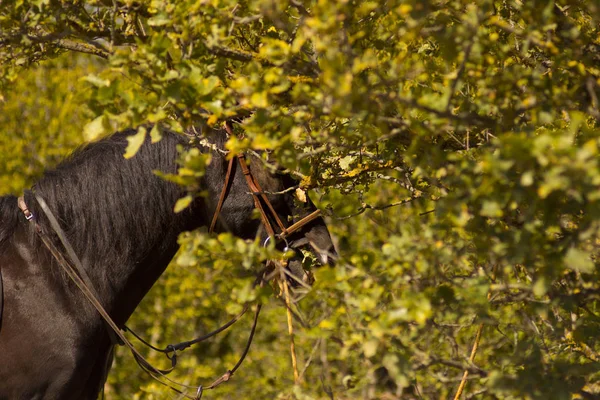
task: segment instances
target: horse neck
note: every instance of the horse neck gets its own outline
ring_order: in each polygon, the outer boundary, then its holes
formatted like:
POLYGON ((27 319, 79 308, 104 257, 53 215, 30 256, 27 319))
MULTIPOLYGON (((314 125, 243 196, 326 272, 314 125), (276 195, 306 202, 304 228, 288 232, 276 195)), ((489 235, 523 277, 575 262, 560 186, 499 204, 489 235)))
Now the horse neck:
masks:
POLYGON ((119 268, 106 267, 106 271, 112 270, 111 275, 104 278, 104 282, 110 282, 110 287, 105 289, 105 293, 108 294, 110 314, 119 325, 126 322, 144 297, 161 275, 169 264, 176 252, 178 247, 177 243, 178 231, 171 231, 146 252, 144 256, 138 259, 133 258, 119 268))
MULTIPOLYGON (((125 143, 120 137, 89 146, 64 165, 51 172, 36 185, 36 192, 44 198, 55 213, 98 293, 102 302, 118 323, 125 322, 146 293, 164 270, 177 249, 177 236, 183 231, 204 223, 202 216, 196 216, 197 205, 181 213, 173 213, 174 204, 183 194, 183 189, 156 176, 154 169, 173 174, 176 170, 176 145, 182 142, 175 137, 167 136, 158 145, 144 144, 136 156, 130 160, 124 160, 122 156, 125 143)), ((40 224, 44 227, 49 226, 38 209, 35 214, 41 218, 40 224)), ((71 296, 82 296, 76 290, 71 296)), ((33 200, 30 194, 28 203, 33 200)))
MULTIPOLYGON (((104 273, 96 279, 105 283, 104 292, 109 301, 111 314, 118 324, 124 323, 167 267, 178 249, 178 236, 182 231, 195 228, 196 224, 187 223, 186 218, 199 222, 203 219, 195 217, 190 211, 182 214, 173 215, 173 219, 170 224, 161 223, 157 220, 153 227, 148 227, 148 234, 139 246, 138 251, 131 255, 119 265, 104 265, 98 270, 104 273)), ((135 238, 129 237, 125 239, 137 241, 135 238)), ((156 217, 149 213, 148 218, 156 217)))
MULTIPOLYGON (((121 324, 125 322, 155 282, 165 270, 177 249, 177 238, 182 231, 192 228, 184 219, 188 216, 193 219, 192 213, 172 214, 170 220, 164 218, 165 213, 150 209, 139 213, 138 217, 131 215, 131 220, 121 221, 132 229, 126 232, 115 231, 110 233, 114 238, 114 247, 109 252, 103 245, 98 248, 75 246, 75 251, 100 298, 101 302, 117 323, 121 324), (151 222, 141 225, 136 225, 135 218, 144 218, 151 222)), ((70 294, 76 299, 83 296, 81 292, 71 290, 70 294)), ((95 218, 94 213, 90 213, 90 218, 95 218)), ((72 285, 67 282, 67 287, 72 285)))

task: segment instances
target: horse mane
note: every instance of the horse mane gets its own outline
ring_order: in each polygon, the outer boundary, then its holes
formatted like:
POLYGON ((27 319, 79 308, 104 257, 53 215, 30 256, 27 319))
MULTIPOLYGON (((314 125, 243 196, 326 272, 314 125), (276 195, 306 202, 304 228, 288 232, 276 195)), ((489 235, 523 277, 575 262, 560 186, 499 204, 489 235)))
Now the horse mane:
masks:
MULTIPOLYGON (((173 206, 183 192, 182 188, 157 176, 153 171, 157 170, 166 173, 177 173, 177 145, 186 145, 190 142, 183 136, 166 130, 161 141, 152 144, 148 138, 133 158, 125 159, 123 155, 127 144, 127 137, 134 134, 136 130, 126 130, 80 148, 55 168, 45 172, 44 176, 34 185, 33 191, 44 199, 59 221, 75 251, 91 271, 97 265, 118 267, 134 260, 139 260, 148 253, 153 244, 169 242, 161 239, 182 230, 183 218, 173 218, 173 206)), ((33 193, 25 192, 25 200, 44 230, 51 234, 43 214, 37 205, 33 193)))
POLYGON ((0 248, 5 240, 11 235, 17 223, 18 219, 18 215, 16 212, 17 202, 17 198, 14 196, 4 196, 0 198, 0 248))

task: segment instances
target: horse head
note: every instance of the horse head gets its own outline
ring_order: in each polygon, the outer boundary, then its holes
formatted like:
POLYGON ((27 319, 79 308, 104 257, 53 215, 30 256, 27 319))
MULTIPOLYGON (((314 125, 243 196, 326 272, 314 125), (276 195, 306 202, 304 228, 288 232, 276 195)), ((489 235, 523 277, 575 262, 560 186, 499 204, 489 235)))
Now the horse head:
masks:
MULTIPOLYGON (((290 283, 294 286, 312 283, 312 276, 302 267, 306 252, 310 252, 318 265, 333 265, 336 255, 332 240, 324 220, 306 192, 300 188, 298 183, 291 174, 275 166, 262 156, 266 153, 251 152, 231 158, 217 151, 214 155, 207 178, 209 197, 213 199, 224 197, 223 203, 214 205, 214 215, 219 215, 218 230, 229 231, 239 237, 250 239, 257 237, 266 245, 272 239, 280 250, 295 251, 295 255, 288 261, 287 268, 290 283), (258 211, 259 218, 247 218, 249 209, 258 211)), ((221 148, 226 134, 222 132, 212 138, 221 148)))

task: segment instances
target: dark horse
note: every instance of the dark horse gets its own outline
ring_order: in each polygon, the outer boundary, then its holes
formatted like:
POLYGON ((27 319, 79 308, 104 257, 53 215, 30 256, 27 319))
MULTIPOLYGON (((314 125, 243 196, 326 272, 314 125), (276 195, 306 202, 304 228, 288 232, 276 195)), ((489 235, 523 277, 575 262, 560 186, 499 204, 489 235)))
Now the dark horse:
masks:
MULTIPOLYGON (((209 195, 198 198, 180 214, 173 211, 175 202, 185 194, 182 188, 158 177, 153 171, 177 173, 178 145, 188 146, 189 140, 182 135, 166 132, 159 143, 145 142, 136 156, 128 160, 123 157, 127 137, 135 131, 125 131, 88 145, 75 153, 34 185, 33 191, 44 199, 56 217, 84 266, 104 307, 120 327, 126 322, 144 296, 166 268, 178 248, 177 239, 180 232, 209 225, 225 180, 228 163, 222 154, 214 152, 213 159, 199 185, 209 195)), ((0 271, 4 284, 4 300, 0 330, 0 400, 37 399, 96 399, 101 391, 111 361, 113 344, 101 317, 72 282, 65 277, 56 261, 42 243, 34 225, 27 221, 14 196, 0 197, 0 271)), ((227 230, 242 238, 266 237, 260 221, 253 217, 254 202, 240 168, 235 166, 228 195, 222 207, 217 231, 227 230)), ((289 242, 292 247, 309 246, 322 259, 333 246, 323 219, 319 217, 290 237, 289 242)), ((301 218, 315 209, 310 200, 302 206, 294 199, 293 191, 268 197, 282 221, 301 218)), ((249 156, 248 164, 265 192, 278 192, 295 184, 290 177, 268 172, 261 160, 249 156)), ((56 236, 32 192, 26 192, 24 200, 34 215, 41 230, 51 237, 56 236)), ((222 149, 225 132, 213 132, 211 142, 222 149)))

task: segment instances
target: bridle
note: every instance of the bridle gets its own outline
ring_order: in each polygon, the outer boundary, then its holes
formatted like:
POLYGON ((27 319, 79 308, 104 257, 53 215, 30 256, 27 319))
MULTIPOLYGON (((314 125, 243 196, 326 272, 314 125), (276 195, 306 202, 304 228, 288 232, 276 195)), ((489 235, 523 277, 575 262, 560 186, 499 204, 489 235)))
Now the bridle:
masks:
MULTIPOLYGON (((191 386, 173 381, 166 376, 175 369, 177 362, 177 352, 212 337, 228 328, 236 322, 245 314, 249 307, 245 305, 242 311, 223 326, 205 335, 192 340, 168 346, 163 349, 157 348, 146 341, 126 326, 122 331, 112 319, 99 300, 99 296, 82 264, 65 235, 57 220, 42 197, 37 194, 33 193, 41 209, 46 216, 53 230, 57 235, 71 262, 62 253, 40 227, 36 220, 35 216, 29 209, 22 195, 18 200, 18 206, 28 221, 34 224, 36 232, 57 262, 102 317, 113 345, 124 345, 129 348, 139 366, 153 378, 188 399, 197 400, 201 399, 203 390, 212 389, 229 380, 245 359, 253 339, 262 305, 257 304, 250 334, 245 349, 236 365, 208 386, 191 386), (144 344, 154 350, 165 354, 171 360, 171 367, 165 370, 156 368, 145 358, 139 352, 124 334, 124 331, 128 331, 144 344), (187 389, 195 389, 197 394, 193 397, 183 391, 187 389), (178 389, 173 384, 183 389, 178 389)), ((267 240, 283 240, 320 216, 320 210, 316 210, 288 227, 284 225, 267 196, 252 173, 243 154, 239 154, 229 160, 225 181, 208 232, 214 232, 216 224, 233 178, 232 174, 234 161, 236 157, 254 201, 255 208, 259 210, 261 221, 268 235, 267 240), (280 232, 276 233, 267 213, 268 210, 278 226, 280 232)), ((233 134, 230 124, 226 123, 225 128, 228 134, 233 134)), ((260 278, 256 281, 262 283, 264 279, 260 278)))
MULTIPOLYGON (((232 157, 229 161, 224 184, 210 225, 209 232, 213 232, 227 194, 227 191, 232 179, 233 164, 236 157, 241 168, 247 184, 253 197, 255 208, 259 210, 262 224, 267 232, 269 238, 284 240, 289 236, 320 216, 321 211, 318 209, 286 228, 267 196, 256 179, 252 174, 248 165, 244 154, 239 154, 235 157, 232 157), (276 234, 273 226, 268 216, 267 211, 269 211, 279 227, 280 233, 276 234), (263 201, 267 208, 267 210, 263 205, 263 201)), ((230 123, 226 121, 225 126, 226 131, 229 135, 233 135, 230 123)))

